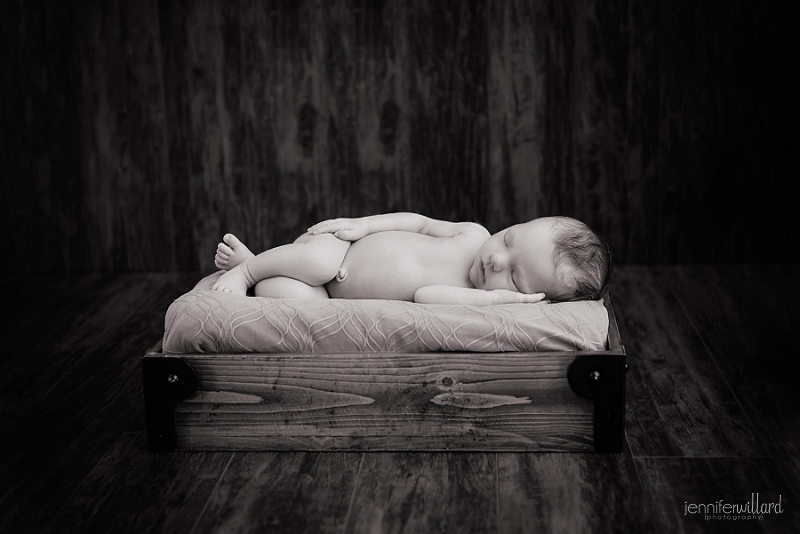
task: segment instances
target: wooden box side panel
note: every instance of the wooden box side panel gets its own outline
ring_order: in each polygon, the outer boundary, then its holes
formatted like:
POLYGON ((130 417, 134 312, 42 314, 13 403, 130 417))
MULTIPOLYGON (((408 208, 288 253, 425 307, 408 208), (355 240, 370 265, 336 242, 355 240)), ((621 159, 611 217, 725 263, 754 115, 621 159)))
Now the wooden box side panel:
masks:
POLYGON ((567 368, 579 352, 560 353, 467 353, 373 354, 187 355, 183 358, 195 369, 197 392, 175 406, 176 448, 192 450, 234 449, 245 450, 524 450, 582 451, 593 449, 593 401, 578 397, 567 384, 567 368))

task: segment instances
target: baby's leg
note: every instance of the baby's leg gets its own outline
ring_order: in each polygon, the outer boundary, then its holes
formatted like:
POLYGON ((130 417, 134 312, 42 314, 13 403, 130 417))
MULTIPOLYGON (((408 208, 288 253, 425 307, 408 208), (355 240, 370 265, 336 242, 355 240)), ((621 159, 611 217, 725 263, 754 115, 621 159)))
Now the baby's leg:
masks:
POLYGON ((340 240, 330 234, 310 235, 306 234, 292 244, 280 246, 266 251, 254 257, 245 260, 221 276, 213 287, 214 290, 223 291, 244 295, 248 288, 252 287, 261 280, 281 276, 290 277, 313 287, 321 286, 335 277, 350 245, 350 242, 340 240))
POLYGON ((255 286, 254 291, 256 296, 261 297, 284 298, 310 298, 308 299, 330 298, 324 286, 319 286, 313 287, 300 281, 287 277, 279 276, 260 281, 255 286))

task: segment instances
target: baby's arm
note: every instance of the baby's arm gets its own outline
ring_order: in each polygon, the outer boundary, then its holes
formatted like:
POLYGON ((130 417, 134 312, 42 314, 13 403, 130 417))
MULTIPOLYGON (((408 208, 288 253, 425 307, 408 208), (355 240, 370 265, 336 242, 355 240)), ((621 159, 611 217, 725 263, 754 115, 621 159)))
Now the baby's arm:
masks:
POLYGON ((489 233, 485 228, 475 223, 467 222, 456 223, 438 220, 414 213, 402 212, 369 216, 360 218, 342 218, 323 221, 309 228, 309 232, 313 235, 327 233, 331 233, 340 239, 350 241, 355 241, 369 234, 386 231, 404 231, 438 237, 450 237, 462 234, 473 233, 483 233, 488 239, 489 233))
POLYGON ((482 306, 518 303, 533 303, 542 301, 545 297, 545 293, 527 294, 506 290, 492 290, 488 291, 477 289, 440 285, 421 287, 415 292, 414 301, 421 304, 453 304, 482 306))

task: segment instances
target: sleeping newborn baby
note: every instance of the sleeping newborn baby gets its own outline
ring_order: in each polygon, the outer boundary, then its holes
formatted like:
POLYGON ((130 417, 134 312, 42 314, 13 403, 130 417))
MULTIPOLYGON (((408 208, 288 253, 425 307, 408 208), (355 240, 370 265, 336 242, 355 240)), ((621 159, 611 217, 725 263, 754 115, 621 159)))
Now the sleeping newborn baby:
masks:
POLYGON ((333 219, 317 223, 293 243, 277 247, 255 255, 235 236, 226 233, 216 251, 215 266, 226 271, 213 286, 213 290, 242 294, 252 287, 256 296, 310 298, 386 299, 413 301, 420 303, 483 305, 596 299, 606 290, 611 274, 610 252, 607 245, 582 222, 566 217, 547 217, 516 225, 492 235, 481 225, 468 222, 456 223, 436 220, 414 213, 393 213, 353 219, 333 219))

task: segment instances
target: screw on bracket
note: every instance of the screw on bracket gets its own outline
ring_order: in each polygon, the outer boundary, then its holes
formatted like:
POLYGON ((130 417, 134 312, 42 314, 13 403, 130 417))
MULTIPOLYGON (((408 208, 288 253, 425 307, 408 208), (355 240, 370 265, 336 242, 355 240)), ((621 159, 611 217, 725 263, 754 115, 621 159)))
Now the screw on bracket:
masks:
POLYGON ((142 360, 142 367, 148 439, 149 449, 155 451, 168 451, 173 449, 175 445, 175 418, 174 409, 175 403, 188 398, 196 389, 197 376, 190 363, 178 357, 146 356, 142 360))
POLYGON ((625 364, 624 356, 613 354, 588 354, 577 356, 568 368, 567 376, 570 387, 577 395, 594 401, 594 447, 596 452, 622 452, 624 448, 625 364))

